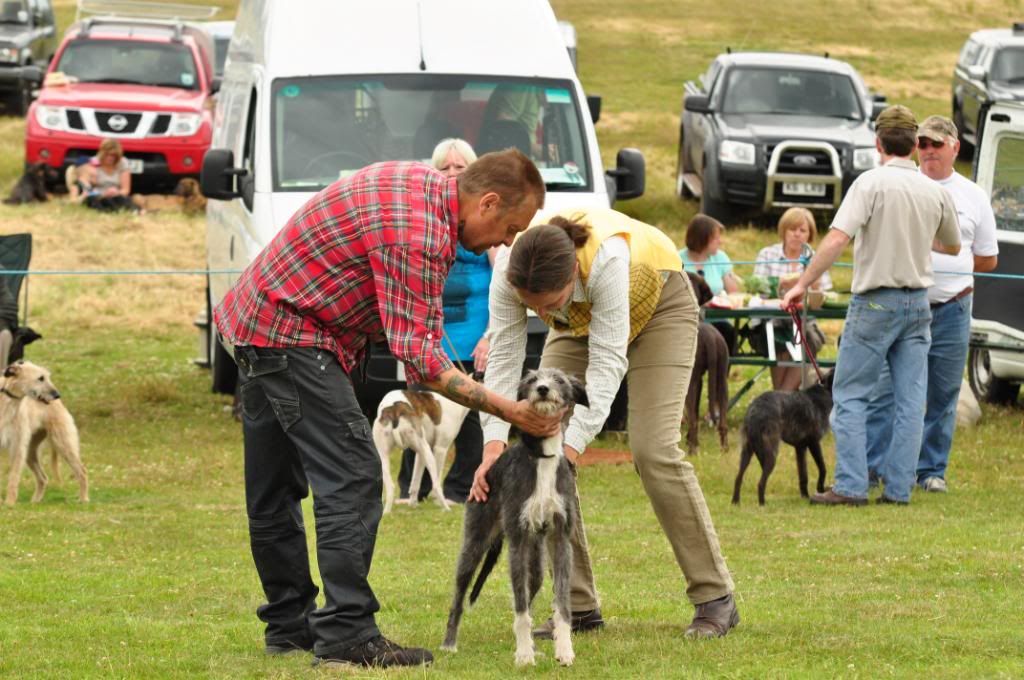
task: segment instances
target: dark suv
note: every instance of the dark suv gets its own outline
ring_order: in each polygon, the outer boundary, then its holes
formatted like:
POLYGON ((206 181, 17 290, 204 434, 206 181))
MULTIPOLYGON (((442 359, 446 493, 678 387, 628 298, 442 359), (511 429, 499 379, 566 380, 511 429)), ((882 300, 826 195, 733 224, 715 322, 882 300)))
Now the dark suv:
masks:
POLYGON ((677 192, 681 198, 700 197, 702 211, 724 222, 737 220, 741 217, 775 213, 795 205, 821 211, 834 210, 857 175, 878 165, 872 122, 884 106, 884 96, 871 94, 856 70, 845 62, 825 57, 794 54, 749 52, 720 54, 698 81, 685 83, 677 171, 677 192))
POLYGON ((58 40, 51 0, 3 0, 0 4, 0 94, 9 113, 24 115, 30 104, 35 78, 23 78, 23 68, 27 66, 37 66, 44 70, 56 51, 58 40))
POLYGON ((971 34, 961 49, 954 71, 952 89, 952 118, 960 133, 962 157, 970 157, 981 140, 987 111, 994 102, 1003 101, 1024 100, 1024 23, 1015 23, 1012 28, 978 30, 971 34))

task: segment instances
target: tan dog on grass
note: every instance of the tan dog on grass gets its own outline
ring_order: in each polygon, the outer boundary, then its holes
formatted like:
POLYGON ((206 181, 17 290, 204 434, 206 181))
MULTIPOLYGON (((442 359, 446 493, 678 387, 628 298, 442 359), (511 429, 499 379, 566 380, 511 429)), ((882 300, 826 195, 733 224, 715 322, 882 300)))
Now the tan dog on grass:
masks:
POLYGON ((469 409, 435 393, 420 391, 396 390, 387 393, 379 404, 377 417, 373 425, 373 438, 381 461, 385 494, 384 513, 390 512, 394 501, 394 483, 391 478, 389 456, 392 448, 411 449, 416 452, 413 475, 409 487, 409 505, 416 505, 424 468, 431 475, 434 500, 445 510, 450 510, 443 492, 441 477, 448 451, 460 429, 469 409))
POLYGON ((11 461, 5 503, 10 507, 16 503, 20 478, 26 463, 36 477, 36 487, 31 502, 39 502, 43 497, 48 479, 43 469, 39 455, 40 445, 48 439, 54 454, 54 464, 59 454, 68 463, 79 483, 79 500, 88 503, 88 483, 86 471, 80 459, 78 431, 71 415, 60 400, 60 395, 51 381, 49 370, 26 361, 19 361, 7 367, 0 382, 0 448, 9 451, 11 461))

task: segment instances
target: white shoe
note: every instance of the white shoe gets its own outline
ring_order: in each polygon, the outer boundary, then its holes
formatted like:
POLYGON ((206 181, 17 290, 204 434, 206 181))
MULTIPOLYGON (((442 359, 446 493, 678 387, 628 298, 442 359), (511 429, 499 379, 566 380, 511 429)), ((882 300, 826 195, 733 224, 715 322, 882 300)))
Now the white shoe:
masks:
POLYGON ((947 493, 947 485, 944 479, 937 477, 927 477, 921 485, 921 486, 925 491, 930 492, 947 493))

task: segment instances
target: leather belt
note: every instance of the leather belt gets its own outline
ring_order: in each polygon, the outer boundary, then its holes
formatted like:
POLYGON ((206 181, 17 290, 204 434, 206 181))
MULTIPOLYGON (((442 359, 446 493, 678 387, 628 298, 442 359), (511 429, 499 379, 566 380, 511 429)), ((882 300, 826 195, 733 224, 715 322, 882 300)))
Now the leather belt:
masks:
POLYGON ((949 299, 944 302, 938 303, 933 303, 929 306, 935 308, 963 298, 973 292, 973 286, 968 286, 949 299))

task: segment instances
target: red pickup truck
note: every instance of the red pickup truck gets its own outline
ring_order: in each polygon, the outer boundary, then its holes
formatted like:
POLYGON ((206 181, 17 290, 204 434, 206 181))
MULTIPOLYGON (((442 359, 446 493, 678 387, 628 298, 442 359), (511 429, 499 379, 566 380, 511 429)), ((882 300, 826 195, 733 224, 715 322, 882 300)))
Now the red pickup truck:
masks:
POLYGON ((95 154, 104 137, 120 141, 133 174, 133 188, 156 189, 172 188, 182 177, 198 177, 204 155, 211 144, 213 95, 219 87, 219 79, 214 77, 212 40, 203 29, 182 22, 145 20, 89 18, 70 27, 50 65, 42 87, 27 116, 25 163, 45 162, 60 171, 95 154))

